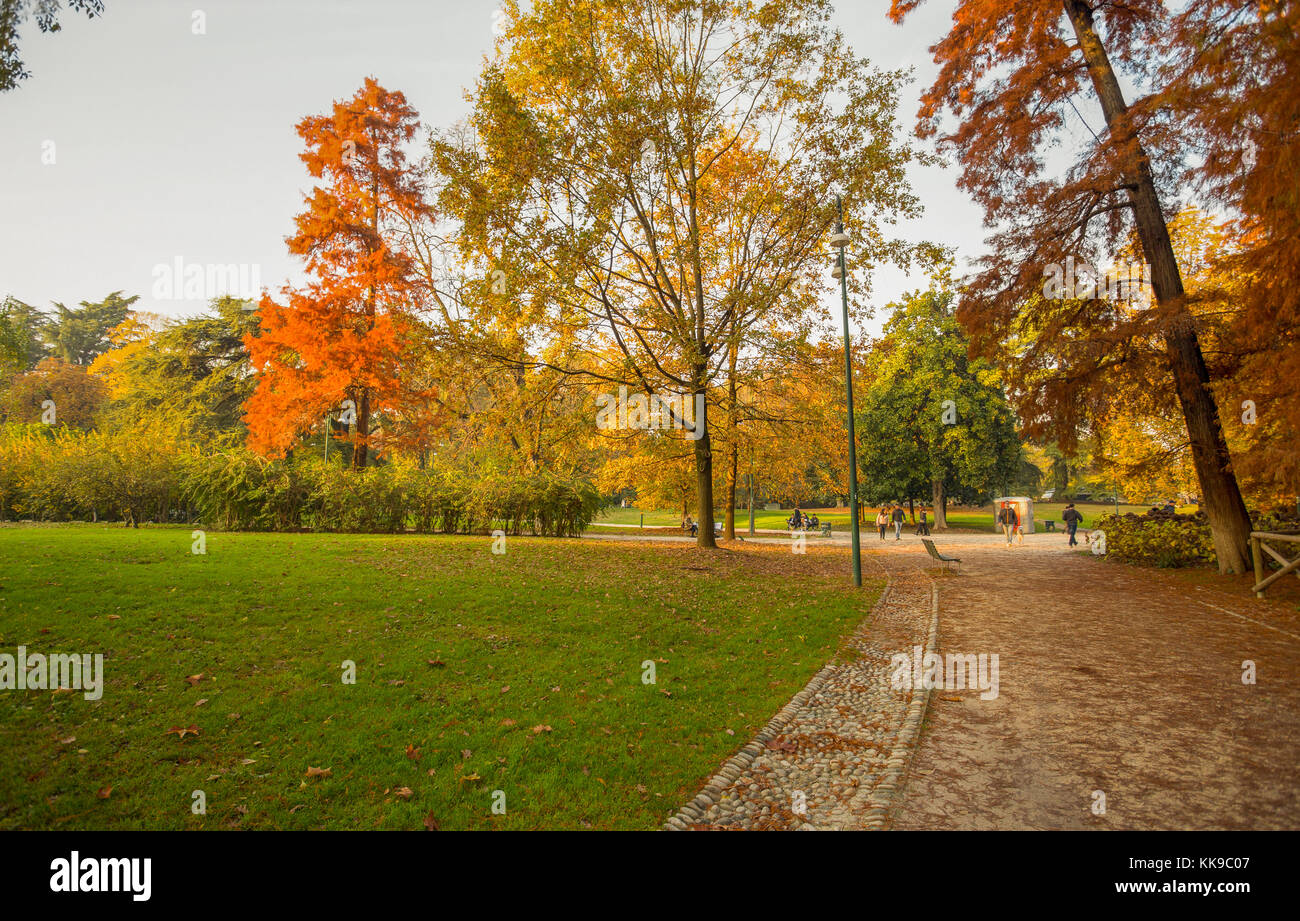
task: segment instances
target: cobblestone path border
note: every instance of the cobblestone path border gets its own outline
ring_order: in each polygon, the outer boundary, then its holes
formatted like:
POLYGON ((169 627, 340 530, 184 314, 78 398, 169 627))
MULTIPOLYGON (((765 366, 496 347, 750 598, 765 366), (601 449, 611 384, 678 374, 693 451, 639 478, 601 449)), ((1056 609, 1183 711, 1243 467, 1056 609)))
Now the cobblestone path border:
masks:
POLYGON ((881 597, 835 659, 820 670, 738 753, 726 761, 695 797, 664 823, 665 830, 712 829, 761 830, 841 830, 885 827, 914 752, 930 694, 923 688, 895 690, 890 683, 892 657, 903 652, 911 656, 916 645, 933 652, 937 646, 938 594, 932 578, 913 561, 891 556, 869 558, 883 569, 888 581, 881 597))

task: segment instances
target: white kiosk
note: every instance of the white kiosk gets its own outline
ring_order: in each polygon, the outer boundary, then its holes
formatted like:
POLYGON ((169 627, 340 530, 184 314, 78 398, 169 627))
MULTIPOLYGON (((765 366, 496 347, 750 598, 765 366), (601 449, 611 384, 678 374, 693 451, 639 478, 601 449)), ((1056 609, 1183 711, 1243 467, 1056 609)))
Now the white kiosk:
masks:
POLYGON ((1032 498, 1023 496, 1009 496, 993 498, 993 529, 996 533, 1001 531, 1001 525, 998 524, 997 517, 1004 506, 1009 504, 1014 506, 1019 516, 1024 534, 1034 534, 1033 503, 1032 498))

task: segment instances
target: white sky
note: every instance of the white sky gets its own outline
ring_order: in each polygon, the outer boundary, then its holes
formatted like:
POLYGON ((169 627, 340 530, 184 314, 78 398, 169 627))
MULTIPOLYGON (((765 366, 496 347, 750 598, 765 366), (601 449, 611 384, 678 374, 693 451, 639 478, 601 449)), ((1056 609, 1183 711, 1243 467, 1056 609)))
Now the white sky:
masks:
MULTIPOLYGON (((153 300, 153 266, 162 263, 258 263, 261 283, 275 289, 300 271, 283 242, 310 184, 294 127, 303 116, 326 111, 332 101, 352 96, 367 75, 404 94, 427 125, 446 126, 466 114, 465 88, 471 86, 492 43, 496 0, 107 0, 105 15, 93 21, 65 11, 62 32, 43 36, 29 22, 19 49, 32 77, 0 99, 0 290, 45 309, 53 301, 98 300, 113 289, 143 296, 135 307, 170 315, 191 315, 204 308, 204 300, 153 300), (206 13, 206 35, 191 32, 195 9, 206 13), (46 142, 54 142, 55 164, 42 163, 46 142)), ((900 122, 908 133, 914 128, 918 96, 936 70, 926 49, 947 31, 953 1, 932 0, 901 28, 887 20, 888 0, 840 2, 835 22, 857 51, 884 68, 915 67, 917 77, 900 108, 900 122)), ((915 169, 912 178, 927 214, 902 232, 954 247, 963 259, 982 251, 981 211, 954 187, 955 169, 915 169)), ((876 274, 874 302, 881 306, 925 280, 886 269, 876 274)))

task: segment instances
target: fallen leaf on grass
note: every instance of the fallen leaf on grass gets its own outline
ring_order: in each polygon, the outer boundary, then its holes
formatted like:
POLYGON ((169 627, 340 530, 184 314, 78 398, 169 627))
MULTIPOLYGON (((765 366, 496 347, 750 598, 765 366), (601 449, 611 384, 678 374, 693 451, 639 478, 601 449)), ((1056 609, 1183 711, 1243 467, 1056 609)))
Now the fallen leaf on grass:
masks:
POLYGON ((97 798, 102 799, 108 799, 110 796, 113 789, 111 785, 99 789, 96 794, 97 798))
POLYGON ((195 707, 203 706, 208 703, 208 699, 204 698, 205 699, 200 699, 195 703, 195 707))
POLYGON ((395 795, 403 799, 410 799, 413 795, 413 790, 408 787, 402 787, 394 791, 395 795))
POLYGON ((941 696, 940 699, 945 701, 960 702, 964 700, 964 698, 959 696, 941 696))
POLYGON ((508 727, 516 725, 516 720, 509 718, 504 718, 501 722, 502 726, 508 727))
POLYGON ((186 734, 198 735, 199 731, 195 725, 187 727, 172 727, 163 734, 169 734, 174 733, 178 735, 178 739, 183 740, 186 734))
POLYGON ((184 680, 192 686, 196 686, 203 678, 202 672, 194 675, 186 676, 184 680))
POLYGON ((475 772, 469 773, 471 774, 464 775, 459 778, 461 782, 468 782, 480 780, 480 776, 475 772))
POLYGON ((437 831, 441 829, 432 811, 426 815, 423 821, 425 829, 429 831, 437 831))
POLYGON ((438 660, 427 660, 427 664, 432 667, 439 668, 445 667, 445 662, 438 660))
POLYGON ((538 725, 532 727, 532 732, 535 734, 539 734, 543 732, 552 732, 553 730, 550 725, 538 725))
POLYGON ((462 759, 468 760, 472 755, 472 750, 468 749, 461 750, 462 759))
POLYGON ((405 751, 406 755, 408 759, 418 761, 420 758, 420 750, 409 743, 405 751))
POLYGON ((309 766, 306 773, 306 777, 327 777, 331 776, 332 768, 322 768, 309 766))

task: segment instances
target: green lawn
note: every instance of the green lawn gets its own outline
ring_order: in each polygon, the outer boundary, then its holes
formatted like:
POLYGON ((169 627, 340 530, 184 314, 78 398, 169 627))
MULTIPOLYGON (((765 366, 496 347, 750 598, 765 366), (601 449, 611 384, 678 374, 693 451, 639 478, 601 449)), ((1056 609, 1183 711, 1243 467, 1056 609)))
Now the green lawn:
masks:
POLYGON ((703 554, 690 547, 511 538, 505 556, 491 554, 491 538, 207 533, 207 555, 193 555, 189 529, 76 526, 0 527, 0 653, 104 653, 103 699, 88 702, 79 691, 0 690, 0 828, 422 828, 429 816, 442 828, 653 828, 665 819, 815 673, 868 612, 880 586, 856 593, 845 585, 843 552, 754 547, 703 554), (191 814, 192 791, 206 793, 207 815, 191 814), (657 685, 641 683, 644 660, 656 661, 657 685), (341 682, 343 660, 356 662, 356 684, 341 682), (505 792, 505 815, 491 813, 495 790, 505 792), (328 768, 328 776, 307 778, 308 768, 328 768), (168 734, 192 724, 198 735, 168 734))
MULTIPOLYGON (((604 511, 599 521, 621 525, 638 525, 644 512, 644 524, 648 527, 680 526, 680 513, 666 510, 643 510, 612 507, 604 511)), ((949 526, 959 529, 993 530, 994 511, 990 509, 951 508, 948 513, 949 526)), ((791 511, 767 511, 755 509, 755 528, 784 529, 791 511)), ((822 522, 830 521, 838 532, 848 528, 850 518, 846 509, 823 509, 809 508, 803 510, 808 514, 817 514, 822 522)), ((1115 506, 1108 504, 1078 503, 1076 507, 1084 517, 1084 528, 1090 528, 1097 517, 1113 513, 1115 506)), ((1037 521, 1054 519, 1061 528, 1061 515, 1066 503, 1034 503, 1034 514, 1037 521)), ((748 507, 736 510, 736 526, 738 531, 748 531, 748 507)), ((1120 504, 1120 513, 1134 512, 1142 515, 1150 506, 1120 504)), ((873 520, 878 507, 869 505, 866 513, 873 520)), ((1183 507, 1179 512, 1192 512, 1196 507, 1183 507)), ((723 520, 723 512, 715 514, 715 520, 723 520)), ((599 528, 591 530, 600 532, 612 529, 599 528)))

